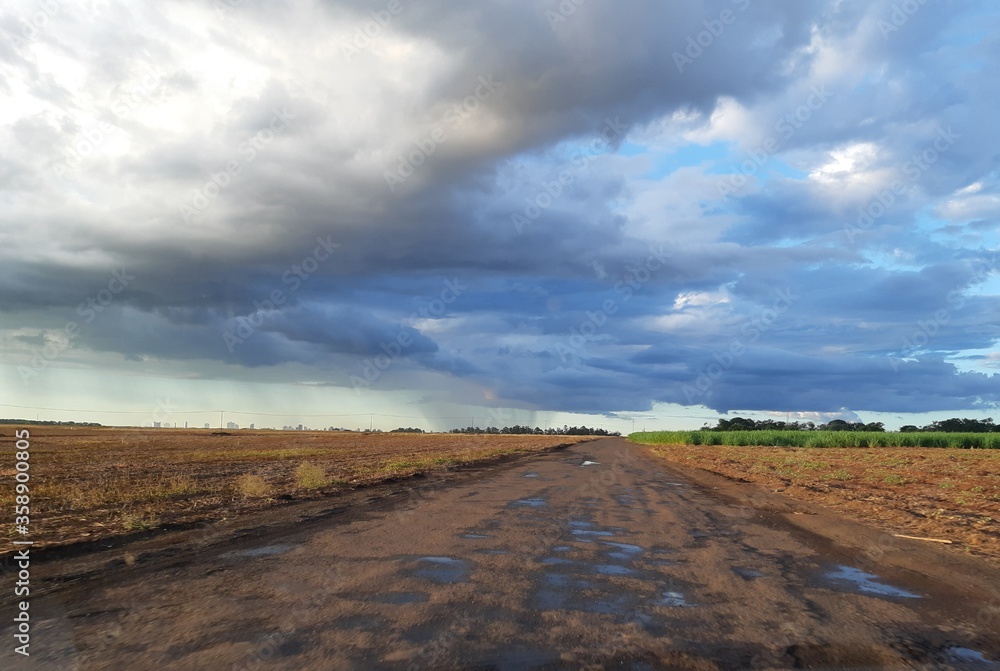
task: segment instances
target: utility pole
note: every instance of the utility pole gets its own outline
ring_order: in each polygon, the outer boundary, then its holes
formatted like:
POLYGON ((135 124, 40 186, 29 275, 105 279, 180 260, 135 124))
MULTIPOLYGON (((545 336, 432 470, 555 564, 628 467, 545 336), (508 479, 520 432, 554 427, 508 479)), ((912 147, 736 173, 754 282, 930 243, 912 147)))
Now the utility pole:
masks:
POLYGON ((370 425, 369 432, 372 432, 373 430, 373 416, 374 415, 370 414, 370 425))
POLYGON ((224 410, 220 410, 220 429, 224 429, 224 410))

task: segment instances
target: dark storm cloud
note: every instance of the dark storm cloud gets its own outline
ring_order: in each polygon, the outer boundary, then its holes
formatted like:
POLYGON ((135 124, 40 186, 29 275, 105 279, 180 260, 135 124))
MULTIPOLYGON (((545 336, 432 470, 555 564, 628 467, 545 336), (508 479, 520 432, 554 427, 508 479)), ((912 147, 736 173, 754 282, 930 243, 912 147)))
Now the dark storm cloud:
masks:
MULTIPOLYGON (((324 2, 321 9, 249 3, 218 15, 195 3, 165 3, 139 16, 121 7, 106 7, 98 19, 70 13, 37 38, 83 68, 78 88, 67 87, 29 45, 0 50, 0 86, 27 81, 32 111, 13 115, 1 138, 14 151, 0 162, 4 198, 0 311, 9 327, 51 328, 52 314, 74 316, 79 305, 105 288, 117 268, 136 278, 73 344, 84 351, 171 360, 196 370, 204 360, 257 370, 309 365, 319 383, 350 388, 349 377, 402 336, 407 343, 376 388, 419 387, 419 371, 480 383, 506 403, 549 409, 596 412, 647 408, 659 401, 738 409, 922 411, 997 403, 998 387, 988 375, 955 369, 956 353, 995 345, 995 296, 965 296, 992 276, 974 263, 996 246, 996 126, 991 121, 999 95, 976 74, 996 65, 997 37, 970 34, 962 21, 996 25, 988 5, 929 3, 896 27, 892 3, 747 1, 583 3, 568 13, 556 1, 455 3, 410 2, 355 53, 344 50, 381 8, 360 2, 324 2), (723 198, 716 186, 819 87, 830 94, 763 164, 747 189, 723 198), (728 156, 699 166, 690 182, 657 181, 624 153, 665 151, 656 142, 692 147, 722 142, 728 156), (704 390, 694 385, 736 338, 747 348, 704 390), (901 192, 860 230, 859 215, 898 180, 901 192), (931 161, 912 163, 943 131, 956 138, 931 161), (642 150, 622 149, 653 126, 671 129, 642 150), (936 206, 947 220, 938 236, 923 218, 936 206), (768 312, 782 292, 796 296, 773 321, 768 312), (698 213, 676 217, 667 207, 695 202, 698 213), (923 346, 906 347, 932 321, 937 325, 923 346), (79 164, 57 175, 53 167, 79 151, 79 164), (660 205, 636 209, 645 190, 657 194, 660 205), (724 11, 734 19, 711 35, 724 11), (786 162, 800 175, 778 174, 786 162), (980 180, 979 192, 959 191, 980 180)), ((14 341, 31 350, 35 335, 14 341)))

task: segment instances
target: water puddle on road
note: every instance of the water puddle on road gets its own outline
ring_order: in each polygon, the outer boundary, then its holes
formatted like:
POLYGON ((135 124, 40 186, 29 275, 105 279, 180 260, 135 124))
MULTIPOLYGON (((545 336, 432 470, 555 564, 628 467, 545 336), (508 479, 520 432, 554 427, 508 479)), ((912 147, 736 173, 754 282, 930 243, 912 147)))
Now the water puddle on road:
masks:
POLYGON ((539 474, 532 472, 530 472, 525 474, 521 477, 528 478, 540 478, 539 474))
POLYGON ((660 600, 655 604, 659 606, 672 607, 693 607, 698 604, 690 604, 682 593, 674 591, 665 591, 662 595, 660 600))
POLYGON ((510 503, 509 506, 514 507, 542 507, 548 504, 545 499, 541 497, 533 497, 529 498, 516 500, 510 503))
POLYGON ((274 556, 286 553, 294 549, 297 546, 289 544, 277 544, 273 545, 265 546, 227 552, 218 556, 223 559, 242 558, 253 558, 274 556))
POLYGON ((591 536, 610 537, 614 536, 614 533, 610 531, 582 529, 575 529, 570 531, 573 536, 591 536))
POLYGON ((413 571, 413 574, 440 584, 452 584, 458 582, 466 582, 469 578, 469 562, 451 557, 428 556, 419 558, 420 567, 413 571))
POLYGON ((612 598, 589 601, 582 604, 582 610, 593 613, 608 615, 620 615, 627 609, 627 598, 623 596, 612 597, 612 598))
POLYGON ((428 601, 429 595, 422 592, 387 592, 375 596, 372 600, 378 603, 382 603, 396 605, 407 605, 415 603, 423 603, 428 601))
POLYGON ((487 539, 491 537, 489 535, 473 533, 465 533, 460 535, 461 538, 466 539, 487 539))
POLYGON ((953 646, 946 649, 945 652, 949 657, 958 662, 965 668, 988 669, 995 669, 1000 668, 1000 664, 987 658, 980 652, 969 648, 953 646))
POLYGON ((559 557, 548 557, 541 560, 542 565, 571 565, 577 563, 573 561, 565 558, 559 557))
POLYGON ((509 550, 497 549, 482 549, 474 551, 475 553, 489 555, 495 555, 497 556, 510 554, 509 550))
POLYGON ((867 573, 855 568, 844 565, 837 565, 836 570, 825 573, 824 577, 831 581, 851 584, 859 592, 881 596, 904 598, 922 598, 922 596, 903 589, 877 582, 880 578, 876 575, 867 573))
POLYGON ((544 589, 535 591, 534 599, 538 610, 559 610, 564 607, 567 597, 563 592, 547 589, 544 589))
POLYGON ((616 576, 634 575, 635 571, 629 568, 623 566, 612 564, 600 564, 598 565, 594 565, 594 570, 598 573, 603 575, 616 576))
POLYGON ((599 465, 599 462, 596 462, 587 460, 582 463, 581 466, 586 466, 599 465))
POLYGON ((592 587, 592 583, 566 574, 556 573, 547 573, 543 575, 546 582, 550 587, 563 588, 586 589, 592 587))
POLYGON ((625 543, 621 543, 610 541, 601 541, 601 543, 616 549, 615 551, 605 552, 608 558, 620 561, 631 561, 637 558, 637 556, 643 552, 643 548, 637 545, 625 543))

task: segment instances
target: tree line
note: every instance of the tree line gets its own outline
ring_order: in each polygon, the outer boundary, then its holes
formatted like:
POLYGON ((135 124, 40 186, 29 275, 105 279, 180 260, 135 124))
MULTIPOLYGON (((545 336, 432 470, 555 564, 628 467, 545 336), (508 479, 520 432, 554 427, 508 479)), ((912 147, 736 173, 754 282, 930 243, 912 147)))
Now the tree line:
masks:
MULTIPOLYGON (((716 426, 711 427, 706 424, 701 430, 706 431, 744 431, 767 430, 804 431, 847 431, 886 432, 883 422, 848 422, 839 418, 824 424, 816 424, 812 422, 785 421, 768 419, 764 420, 755 420, 748 418, 736 417, 731 419, 719 419, 716 426)), ((922 427, 907 425, 901 427, 899 431, 905 433, 914 432, 983 433, 1000 432, 1000 425, 994 424, 992 418, 984 419, 952 418, 937 421, 922 427)))

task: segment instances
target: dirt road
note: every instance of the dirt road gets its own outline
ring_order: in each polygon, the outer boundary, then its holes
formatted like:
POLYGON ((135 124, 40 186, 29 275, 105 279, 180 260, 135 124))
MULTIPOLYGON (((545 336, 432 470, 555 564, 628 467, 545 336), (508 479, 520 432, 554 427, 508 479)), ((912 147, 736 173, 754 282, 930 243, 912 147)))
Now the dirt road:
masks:
POLYGON ((421 487, 363 505, 326 505, 310 519, 272 517, 269 526, 229 534, 222 527, 209 533, 180 532, 83 556, 54 558, 32 567, 31 658, 14 654, 10 579, 5 577, 0 662, 3 669, 478 669, 999 668, 1000 572, 993 565, 913 541, 902 541, 753 487, 678 470, 621 439, 605 439, 442 481, 428 479, 421 487))

